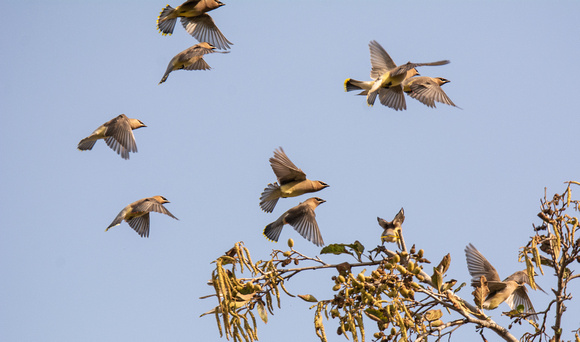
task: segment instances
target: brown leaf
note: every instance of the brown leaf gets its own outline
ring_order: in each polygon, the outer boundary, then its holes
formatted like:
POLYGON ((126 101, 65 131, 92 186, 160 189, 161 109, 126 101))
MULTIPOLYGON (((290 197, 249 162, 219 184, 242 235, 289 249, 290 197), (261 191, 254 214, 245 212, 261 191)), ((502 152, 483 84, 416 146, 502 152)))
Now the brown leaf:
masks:
POLYGON ((472 293, 474 297, 475 304, 480 308, 482 308, 482 306, 490 292, 488 287, 487 285, 487 281, 485 276, 481 276, 480 281, 477 285, 475 289, 472 293))

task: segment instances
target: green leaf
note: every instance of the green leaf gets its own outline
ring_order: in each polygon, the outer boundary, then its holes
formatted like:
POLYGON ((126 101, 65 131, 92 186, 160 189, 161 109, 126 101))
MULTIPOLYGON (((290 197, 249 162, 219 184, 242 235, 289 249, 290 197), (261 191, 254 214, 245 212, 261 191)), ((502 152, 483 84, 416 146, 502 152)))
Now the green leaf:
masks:
POLYGON ((438 291, 440 291, 442 283, 442 277, 441 273, 437 267, 434 267, 433 269, 434 271, 433 276, 432 274, 431 278, 433 285, 437 290, 438 291))
POLYGON ((348 254, 353 255, 351 252, 347 251, 346 246, 348 245, 342 244, 331 244, 329 245, 324 247, 320 252, 320 254, 333 254, 337 255, 342 254, 348 254))
POLYGON ((389 321, 388 317, 385 317, 382 311, 374 309, 375 308, 366 308, 368 309, 364 310, 365 314, 371 319, 375 321, 382 322, 389 322, 389 321))
POLYGON ((321 250, 320 254, 336 254, 334 255, 345 254, 354 255, 353 252, 354 252, 359 260, 361 256, 364 251, 364 246, 358 241, 353 242, 355 243, 349 244, 331 244, 325 247, 321 250))

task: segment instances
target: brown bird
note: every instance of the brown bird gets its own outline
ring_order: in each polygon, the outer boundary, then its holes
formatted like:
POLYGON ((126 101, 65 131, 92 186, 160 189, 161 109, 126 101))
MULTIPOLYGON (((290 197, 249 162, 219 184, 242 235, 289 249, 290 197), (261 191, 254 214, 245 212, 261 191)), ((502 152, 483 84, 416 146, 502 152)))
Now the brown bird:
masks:
POLYGON ((162 10, 157 20, 157 29, 164 35, 172 35, 177 18, 181 16, 181 22, 187 32, 200 42, 208 42, 220 49, 229 49, 233 43, 226 39, 213 20, 206 12, 211 11, 225 5, 225 4, 217 0, 189 0, 174 8, 168 5, 162 10))
POLYGON ((397 242, 401 248, 399 237, 401 230, 405 218, 403 209, 402 207, 391 222, 387 221, 377 216, 378 223, 384 230, 381 236, 381 240, 384 242, 397 242))
POLYGON ((149 213, 154 212, 165 214, 177 220, 179 220, 167 210, 163 205, 165 203, 170 203, 164 196, 154 196, 152 197, 141 199, 130 204, 123 209, 105 231, 107 231, 111 228, 120 224, 121 224, 124 219, 129 225, 132 228, 142 237, 149 237, 150 218, 149 213))
MULTIPOLYGON (((529 313, 536 313, 527 292, 525 284, 530 285, 530 280, 526 271, 520 271, 516 272, 502 281, 501 280, 496 270, 478 250, 472 244, 468 244, 465 249, 468 269, 472 279, 471 283, 473 287, 479 287, 481 276, 485 276, 490 293, 487 296, 482 306, 485 310, 492 310, 496 308, 505 301, 513 311, 521 304, 524 308, 524 312, 529 313)), ((532 315, 532 320, 536 321, 538 316, 532 315)), ((545 293, 536 283, 537 288, 545 293)))
POLYGON ((402 87, 401 85, 405 79, 418 75, 416 67, 423 66, 433 66, 444 65, 450 63, 448 60, 444 60, 430 63, 415 63, 409 62, 398 67, 379 43, 373 40, 369 44, 371 60, 371 79, 374 81, 366 82, 354 80, 349 78, 345 80, 345 90, 350 91, 356 89, 364 90, 358 95, 367 95, 367 103, 370 107, 373 105, 378 94, 381 104, 397 110, 402 110, 406 109, 406 105, 402 87))
POLYGON ((181 69, 188 70, 208 70, 212 68, 207 64, 203 58, 203 55, 216 52, 223 53, 229 53, 229 51, 217 51, 215 47, 206 42, 202 42, 187 49, 179 53, 171 59, 166 71, 159 84, 165 82, 168 76, 172 71, 181 69))
POLYGON ((105 123, 99 127, 89 136, 81 140, 78 145, 78 149, 82 151, 87 150, 91 150, 97 140, 104 139, 108 146, 119 154, 125 159, 129 159, 129 152, 137 152, 137 148, 134 136, 132 130, 147 126, 143 122, 137 119, 128 118, 124 113, 105 123))
POLYGON ((264 230, 264 235, 272 241, 277 242, 283 227, 285 224, 289 224, 304 238, 318 246, 323 246, 324 244, 318 225, 315 219, 315 210, 317 206, 325 202, 325 200, 317 197, 313 197, 288 210, 275 221, 267 225, 264 230))
POLYGON ((451 82, 448 80, 439 76, 435 78, 424 76, 408 78, 403 82, 403 90, 406 94, 431 108, 435 108, 435 101, 445 104, 457 107, 446 94, 441 87, 442 85, 451 82))
POLYGON ((316 181, 308 180, 304 172, 291 162, 281 147, 274 151, 274 156, 269 159, 272 168, 277 178, 278 182, 268 184, 260 196, 260 206, 262 210, 269 213, 273 211, 279 198, 295 197, 307 193, 318 191, 330 186, 321 181, 316 181))

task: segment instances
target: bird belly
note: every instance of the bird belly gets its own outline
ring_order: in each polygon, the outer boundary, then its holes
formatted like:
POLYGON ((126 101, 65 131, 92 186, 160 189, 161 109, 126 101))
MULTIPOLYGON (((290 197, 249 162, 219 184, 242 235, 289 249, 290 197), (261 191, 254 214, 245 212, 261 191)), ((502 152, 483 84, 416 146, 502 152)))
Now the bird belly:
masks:
POLYGON ((134 212, 132 211, 125 216, 125 220, 128 221, 134 218, 142 216, 146 214, 146 212, 134 212))
POLYGON ((487 310, 492 310, 496 308, 502 303, 506 300, 513 291, 513 289, 509 289, 507 286, 506 288, 502 290, 489 295, 483 304, 483 308, 487 310))
POLYGON ((391 77, 390 73, 387 74, 382 76, 381 85, 381 87, 385 88, 389 88, 393 86, 396 86, 402 83, 406 77, 406 73, 400 74, 402 75, 397 75, 393 77, 391 77))
POLYGON ((200 15, 204 13, 194 8, 180 8, 180 6, 179 5, 176 9, 175 13, 180 17, 195 17, 200 15))
POLYGON ((303 194, 310 191, 309 190, 305 185, 304 182, 300 181, 301 182, 293 182, 285 184, 280 187, 281 197, 285 198, 290 197, 295 197, 303 194))

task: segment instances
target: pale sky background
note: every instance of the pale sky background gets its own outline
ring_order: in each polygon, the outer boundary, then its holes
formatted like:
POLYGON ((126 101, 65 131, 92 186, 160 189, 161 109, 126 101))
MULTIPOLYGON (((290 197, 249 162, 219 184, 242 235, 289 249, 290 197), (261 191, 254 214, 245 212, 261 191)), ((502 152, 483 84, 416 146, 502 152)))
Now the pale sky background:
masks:
MULTIPOLYGON (((166 1, 30 1, 0 2, 4 17, 0 93, 1 212, 0 219, 0 341, 220 341, 214 317, 198 317, 216 305, 215 299, 197 299, 212 292, 207 283, 216 257, 243 240, 256 260, 268 258, 272 248, 286 248, 286 238, 293 237, 298 250, 313 256, 320 250, 287 226, 277 245, 262 236, 264 226, 310 195, 280 200, 273 214, 262 213, 258 205, 260 192, 275 178, 267 160, 280 145, 309 178, 322 180, 331 186, 316 194, 328 202, 317 208, 317 218, 325 243, 361 241, 369 249, 377 245, 381 231, 375 217, 392 218, 402 206, 406 212, 404 230, 407 243, 425 249, 427 258, 435 264, 448 252, 453 258, 448 278, 469 281, 463 249, 470 241, 494 264, 502 279, 525 266, 517 263, 518 248, 528 241, 545 186, 549 195, 565 190, 564 180, 580 180, 578 92, 580 72, 580 1, 477 2, 473 1, 230 1, 210 14, 233 45, 231 53, 206 55, 211 71, 174 71, 163 85, 158 84, 172 56, 198 42, 178 24, 172 37, 156 32, 156 19, 166 1), (447 77, 446 93, 462 110, 441 104, 435 110, 407 97, 407 111, 398 112, 378 104, 369 109, 364 98, 343 91, 345 77, 368 80, 370 68, 368 41, 377 40, 398 64, 450 59, 451 65, 419 68, 421 75, 447 77), (77 143, 100 125, 122 113, 141 120, 149 127, 134 131, 139 151, 126 162, 100 140, 90 152, 77 151, 77 143), (152 213, 150 239, 140 238, 126 223, 103 232, 122 208, 133 201, 158 194, 172 201, 166 206, 180 221, 152 213)), ((260 341, 316 340, 309 303, 283 296, 282 306, 267 324, 259 323, 260 341)), ((332 271, 299 275, 286 285, 292 293, 311 293, 319 299, 331 298, 332 271)), ((572 339, 570 330, 580 327, 578 299, 568 304, 564 338, 572 339)), ((536 291, 530 294, 537 310, 542 310, 552 297, 536 291)), ((455 333, 456 340, 479 338, 472 325, 455 333)), ((537 281, 548 293, 556 285, 549 271, 537 281)), ((330 341, 345 341, 334 334, 338 321, 325 321, 330 341)), ((489 313, 500 325, 509 322, 498 310, 489 313)), ((342 262, 343 257, 323 256, 328 263, 342 262)), ((458 294, 471 300, 469 286, 458 294)), ((524 330, 515 326, 513 333, 519 337, 524 330)), ((499 338, 486 330, 490 342, 499 338)))

